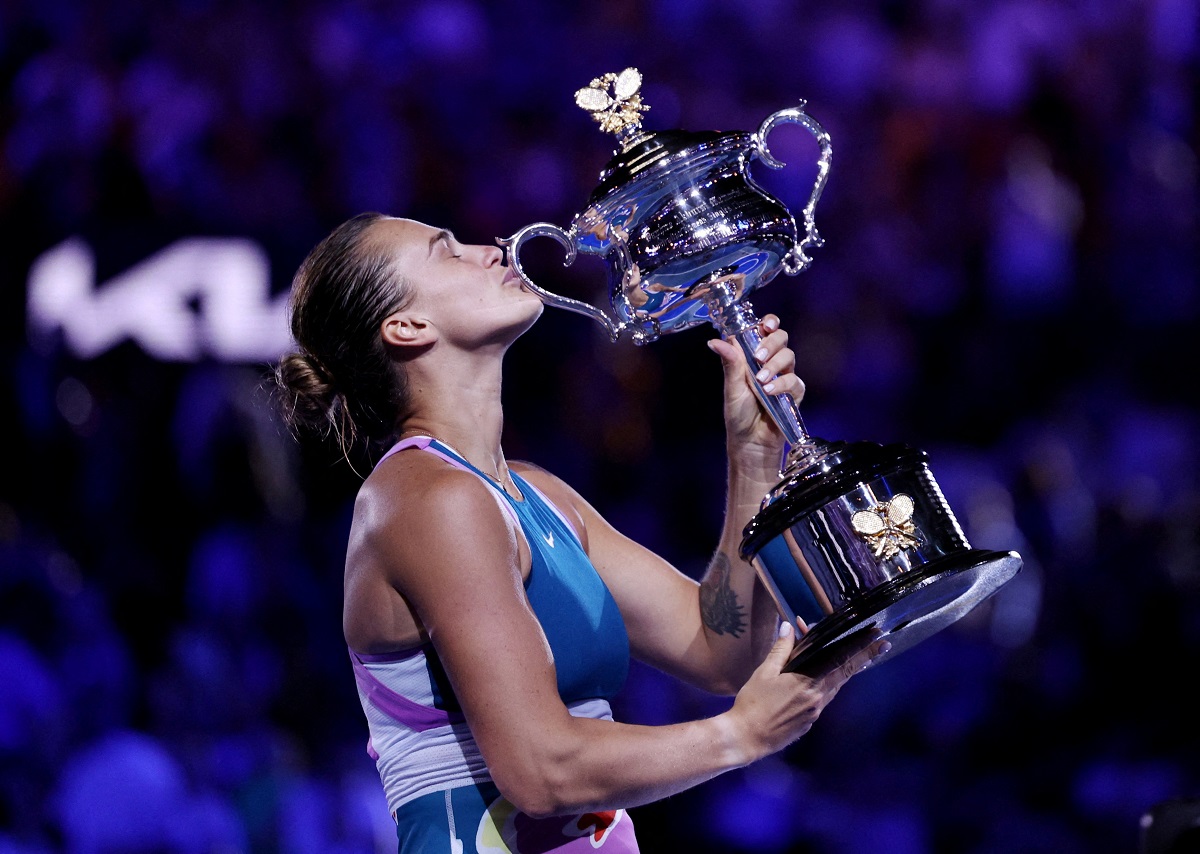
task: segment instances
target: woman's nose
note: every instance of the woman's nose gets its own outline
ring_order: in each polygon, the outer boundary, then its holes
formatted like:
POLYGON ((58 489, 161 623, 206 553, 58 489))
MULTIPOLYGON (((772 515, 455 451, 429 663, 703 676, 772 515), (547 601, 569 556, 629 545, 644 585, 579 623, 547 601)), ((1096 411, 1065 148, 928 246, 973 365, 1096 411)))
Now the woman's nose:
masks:
POLYGON ((485 267, 490 267, 502 262, 505 256, 504 250, 498 246, 484 246, 483 262, 485 267))

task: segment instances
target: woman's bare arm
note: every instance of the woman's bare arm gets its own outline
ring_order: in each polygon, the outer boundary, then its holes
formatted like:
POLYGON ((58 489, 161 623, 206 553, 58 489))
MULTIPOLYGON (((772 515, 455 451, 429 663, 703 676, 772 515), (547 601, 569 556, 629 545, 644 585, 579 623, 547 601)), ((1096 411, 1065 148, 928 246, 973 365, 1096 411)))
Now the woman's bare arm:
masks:
POLYGON ((358 505, 350 553, 363 559, 361 571, 385 573, 394 589, 417 613, 442 662, 497 786, 519 809, 536 816, 638 805, 673 794, 779 749, 804 733, 847 678, 868 664, 874 648, 854 649, 840 666, 818 679, 779 672, 793 643, 784 637, 736 698, 731 710, 709 719, 659 727, 645 727, 571 717, 558 695, 552 654, 523 590, 518 536, 487 487, 472 475, 452 470, 429 472, 417 482, 401 480, 397 466, 374 474, 358 505))

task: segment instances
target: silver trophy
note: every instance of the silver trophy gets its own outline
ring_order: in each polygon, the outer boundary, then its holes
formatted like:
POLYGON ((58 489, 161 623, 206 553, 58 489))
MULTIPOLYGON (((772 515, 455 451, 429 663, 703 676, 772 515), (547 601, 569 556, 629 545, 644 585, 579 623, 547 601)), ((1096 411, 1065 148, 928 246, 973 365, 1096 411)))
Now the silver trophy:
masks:
MULTIPOLYGON (((523 285, 547 304, 592 317, 616 340, 627 331, 638 345, 706 322, 740 345, 752 365, 759 343, 758 320, 747 297, 782 273, 795 277, 811 264, 810 250, 823 244, 814 223, 814 210, 828 177, 832 153, 830 137, 805 110, 805 103, 770 114, 756 132, 642 131, 641 73, 631 68, 598 78, 576 93, 576 102, 620 143, 585 207, 567 230, 550 223, 532 223, 501 243, 523 285), (554 237, 566 251, 565 266, 582 253, 602 257, 609 272, 612 315, 595 306, 546 291, 531 281, 520 263, 521 246, 534 237, 554 237), (785 166, 768 151, 767 137, 780 124, 800 124, 814 136, 820 150, 816 181, 802 213, 802 230, 790 211, 749 176, 748 167, 757 160, 774 169, 785 166)), ((828 441, 810 436, 790 396, 769 396, 755 384, 756 392, 788 442, 779 481, 745 529, 741 549, 772 596, 783 619, 799 626, 801 635, 789 669, 819 670, 839 640, 874 631, 889 638, 893 656, 959 619, 1012 578, 1023 564, 1018 553, 972 549, 933 477, 924 452, 904 444, 828 441)))

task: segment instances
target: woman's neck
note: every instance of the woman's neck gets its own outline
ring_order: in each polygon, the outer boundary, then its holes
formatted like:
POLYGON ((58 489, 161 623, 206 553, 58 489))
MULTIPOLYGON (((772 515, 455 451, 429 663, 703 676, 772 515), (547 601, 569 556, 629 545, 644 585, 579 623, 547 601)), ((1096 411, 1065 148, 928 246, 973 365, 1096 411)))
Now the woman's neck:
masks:
POLYGON ((410 375, 410 415, 400 424, 398 433, 400 438, 419 435, 430 436, 448 445, 482 471, 501 480, 507 480, 507 467, 501 445, 503 418, 499 370, 490 374, 485 370, 467 374, 459 373, 458 378, 410 375))

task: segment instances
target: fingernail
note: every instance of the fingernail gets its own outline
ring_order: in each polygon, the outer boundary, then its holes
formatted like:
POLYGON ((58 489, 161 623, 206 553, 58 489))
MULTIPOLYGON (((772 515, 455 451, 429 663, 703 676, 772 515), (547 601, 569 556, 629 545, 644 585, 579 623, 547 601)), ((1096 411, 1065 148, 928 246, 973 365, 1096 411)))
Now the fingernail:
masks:
POLYGON ((891 643, 887 641, 883 641, 879 646, 877 656, 881 656, 886 653, 890 651, 892 647, 891 643))
POLYGON ((764 320, 764 326, 770 330, 773 331, 779 327, 779 322, 777 318, 773 317, 769 317, 764 320))
POLYGON ((759 348, 754 354, 756 359, 762 360, 766 359, 768 354, 766 348, 759 348))
POLYGON ((780 625, 778 635, 779 638, 784 638, 790 636, 792 631, 791 626, 789 622, 784 621, 780 625))
POLYGON ((768 393, 772 392, 775 388, 775 384, 773 381, 762 386, 763 390, 768 393))
POLYGON ((756 374, 756 379, 760 382, 764 382, 769 378, 769 374, 768 370, 764 368, 756 374))

